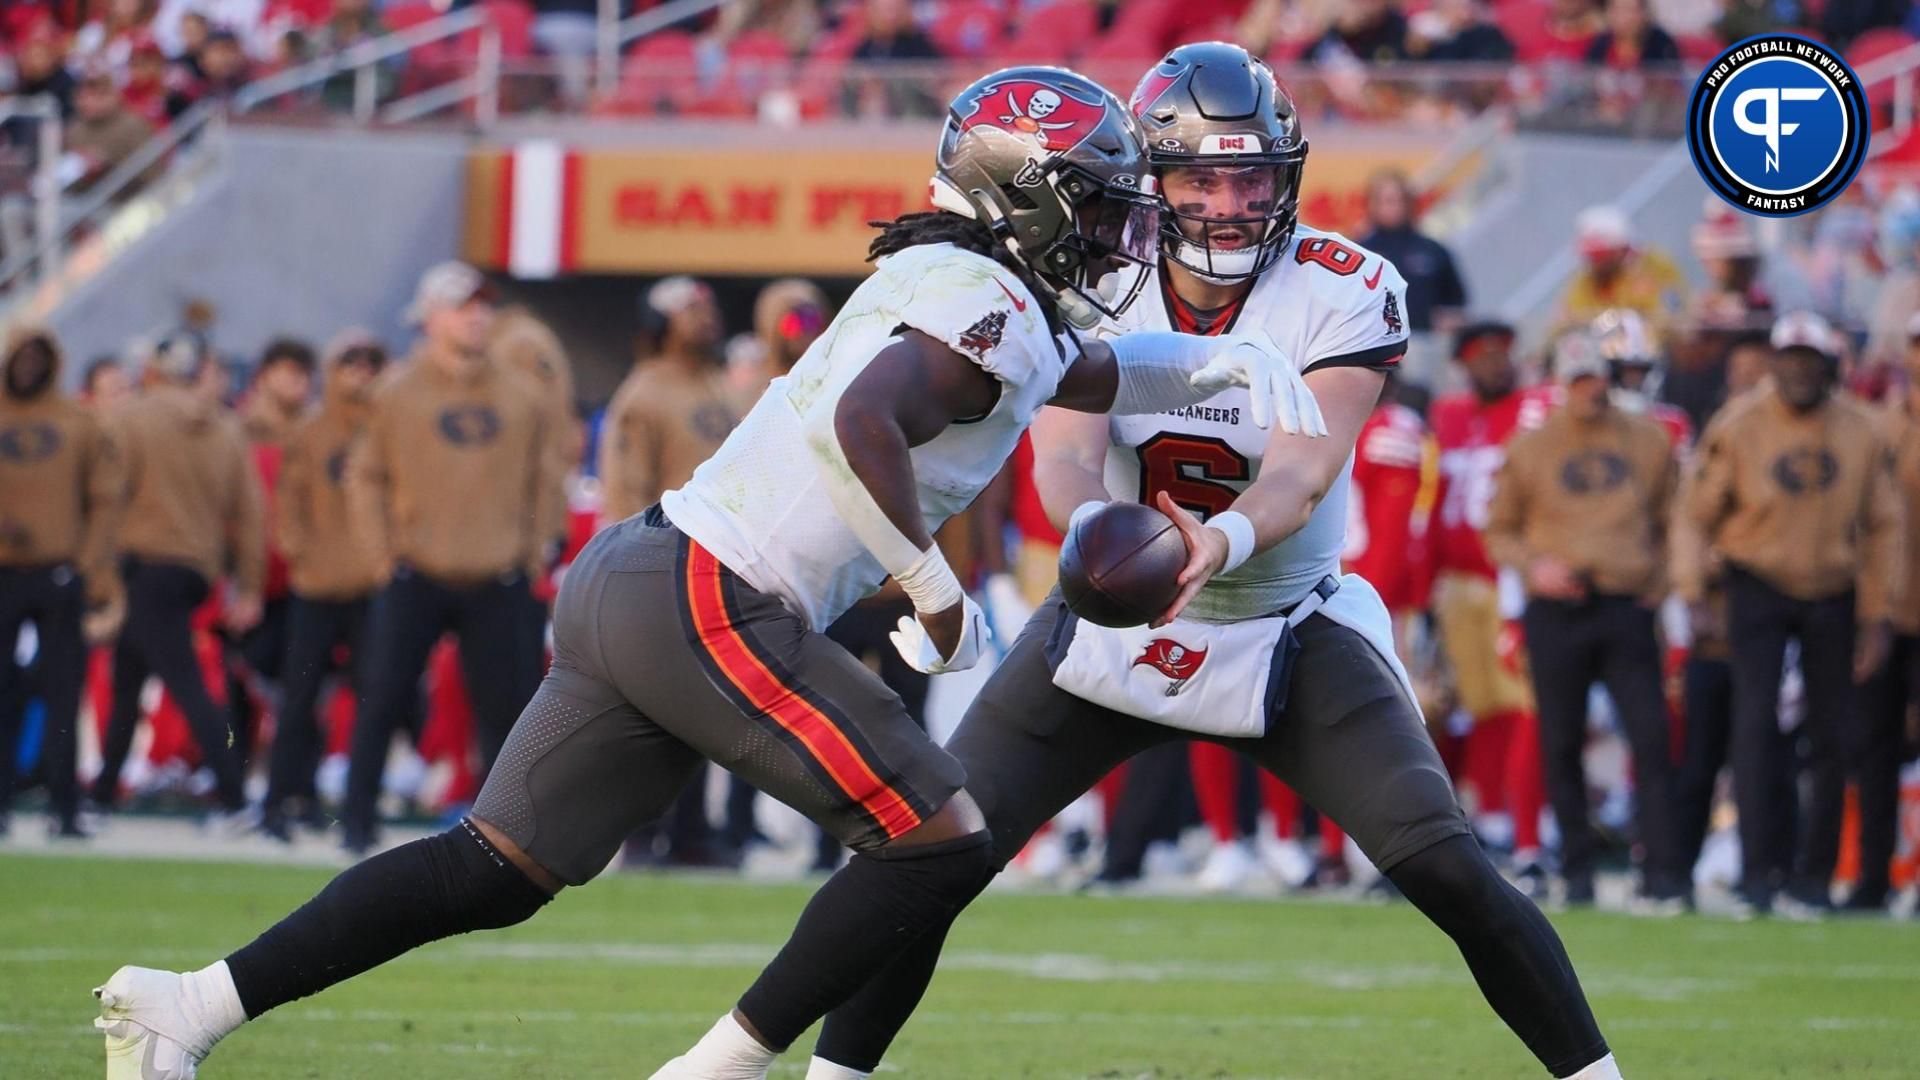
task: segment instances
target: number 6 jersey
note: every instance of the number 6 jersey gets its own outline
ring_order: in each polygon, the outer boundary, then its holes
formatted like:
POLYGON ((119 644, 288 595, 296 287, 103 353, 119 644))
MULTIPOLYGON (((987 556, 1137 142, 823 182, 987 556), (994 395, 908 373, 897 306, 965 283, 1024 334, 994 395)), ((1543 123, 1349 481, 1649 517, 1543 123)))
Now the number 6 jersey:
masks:
MULTIPOLYGON (((1393 370, 1406 350, 1407 334, 1402 309, 1406 282, 1385 259, 1336 234, 1299 226, 1286 250, 1240 301, 1216 312, 1198 312, 1178 298, 1156 268, 1137 302, 1103 334, 1157 329, 1199 334, 1267 333, 1303 373, 1338 365, 1393 370)), ((1249 391, 1235 387, 1195 406, 1171 412, 1110 417, 1105 479, 1111 497, 1152 504, 1160 491, 1202 519, 1221 512, 1258 476, 1269 433, 1252 423, 1249 391)), ((1298 602, 1326 575, 1340 573, 1352 457, 1302 530, 1228 574, 1215 577, 1190 603, 1183 616, 1204 621, 1230 621, 1268 614, 1298 602)))

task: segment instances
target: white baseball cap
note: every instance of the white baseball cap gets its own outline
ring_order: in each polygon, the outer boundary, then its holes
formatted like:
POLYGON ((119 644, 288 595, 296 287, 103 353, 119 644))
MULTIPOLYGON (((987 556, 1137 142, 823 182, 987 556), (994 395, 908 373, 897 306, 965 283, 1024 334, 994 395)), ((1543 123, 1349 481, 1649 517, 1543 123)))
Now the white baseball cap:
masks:
POLYGON ((645 301, 648 307, 660 315, 670 317, 711 296, 711 289, 701 281, 686 275, 673 275, 656 282, 646 293, 645 301))
POLYGON ((491 287, 480 271, 463 262, 450 260, 431 267, 421 276, 412 302, 404 313, 408 323, 418 324, 435 310, 458 307, 477 297, 491 302, 495 298, 491 287))
POLYGON ((1777 350, 1799 347, 1811 349, 1827 357, 1838 357, 1841 351, 1839 337, 1824 317, 1808 311, 1794 311, 1781 315, 1775 322, 1770 333, 1770 345, 1777 350))
POLYGON ((1579 246, 1584 250, 1615 250, 1630 246, 1634 240, 1631 222, 1624 212, 1611 204, 1601 204, 1584 209, 1575 219, 1575 232, 1579 246))
POLYGON ((1574 330, 1564 334, 1553 344, 1552 369, 1555 380, 1569 384, 1579 378, 1589 376, 1605 378, 1609 375, 1609 367, 1593 334, 1584 330, 1574 330))

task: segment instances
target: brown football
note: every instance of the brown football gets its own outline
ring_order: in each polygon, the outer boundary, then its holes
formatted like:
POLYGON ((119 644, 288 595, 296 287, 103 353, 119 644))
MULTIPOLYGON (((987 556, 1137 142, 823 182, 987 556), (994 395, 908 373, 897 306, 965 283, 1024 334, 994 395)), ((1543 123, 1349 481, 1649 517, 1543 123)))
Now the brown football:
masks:
POLYGON ((1086 516, 1069 532, 1061 548, 1058 571, 1061 590, 1069 608, 1086 621, 1109 627, 1128 627, 1146 624, 1166 610, 1179 591, 1178 575, 1189 558, 1184 538, 1171 520, 1155 508, 1135 503, 1114 502, 1086 516))

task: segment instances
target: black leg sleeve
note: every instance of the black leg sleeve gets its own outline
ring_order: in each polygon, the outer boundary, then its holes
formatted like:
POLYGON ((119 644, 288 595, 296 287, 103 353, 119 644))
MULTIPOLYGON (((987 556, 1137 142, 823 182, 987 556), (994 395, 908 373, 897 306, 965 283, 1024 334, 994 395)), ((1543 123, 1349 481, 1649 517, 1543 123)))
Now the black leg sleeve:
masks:
POLYGON ((1499 876, 1471 836, 1453 836, 1406 859, 1387 873, 1391 880, 1416 907, 1455 941, 1489 1005, 1555 1077, 1569 1076, 1609 1052, 1568 957, 1551 924, 1536 906, 1499 876))
POLYGON ((931 930, 949 924, 959 909, 982 889, 993 872, 993 846, 985 831, 945 842, 857 854, 820 888, 803 912, 791 938, 739 1002, 738 1009, 773 1049, 785 1049, 817 1020, 843 1004, 931 930))
POLYGON ((888 1048, 917 1007, 931 981, 949 931, 962 910, 986 888, 994 875, 985 876, 972 896, 967 897, 949 919, 927 931, 849 999, 825 1017, 814 1055, 846 1067, 865 1072, 875 1071, 888 1048))
POLYGON ((420 945, 465 932, 509 926, 528 919, 552 897, 496 851, 468 820, 453 829, 379 854, 343 872, 306 904, 226 959, 247 1017, 256 1018, 274 1007, 312 994, 389 961, 420 945))

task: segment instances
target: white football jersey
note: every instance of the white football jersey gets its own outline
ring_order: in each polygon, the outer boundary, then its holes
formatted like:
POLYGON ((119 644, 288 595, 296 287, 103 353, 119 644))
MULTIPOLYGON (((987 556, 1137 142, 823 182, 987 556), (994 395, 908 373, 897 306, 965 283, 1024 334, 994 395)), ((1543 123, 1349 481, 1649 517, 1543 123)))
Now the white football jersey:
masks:
POLYGON ((663 494, 662 507, 673 523, 756 589, 775 596, 816 630, 823 630, 852 604, 879 588, 888 574, 833 509, 804 433, 808 419, 820 410, 834 410, 850 382, 907 328, 922 331, 978 363, 1002 384, 992 411, 976 420, 958 422, 910 453, 922 512, 931 531, 968 505, 999 471, 1039 409, 1052 398, 1073 354, 1050 334, 1039 304, 1016 276, 988 257, 940 244, 917 246, 884 258, 790 372, 774 381, 713 457, 701 465, 684 487, 663 494))
MULTIPOLYGON (((1390 369, 1405 351, 1404 280, 1389 262, 1338 234, 1299 226, 1284 253, 1262 273, 1236 312, 1227 313, 1211 332, 1227 334, 1264 330, 1303 373, 1335 364, 1390 369)), ((1151 504, 1162 489, 1201 519, 1224 510, 1258 476, 1269 433, 1252 423, 1249 391, 1235 387, 1195 406, 1173 412, 1110 417, 1105 479, 1111 497, 1151 504)), ((1201 621, 1230 621, 1268 614, 1298 602, 1327 574, 1339 574, 1348 510, 1351 455, 1337 480, 1301 530, 1227 574, 1212 579, 1190 602, 1183 615, 1201 621)), ((1195 330, 1176 314, 1155 269, 1134 304, 1102 334, 1142 330, 1195 330)))

